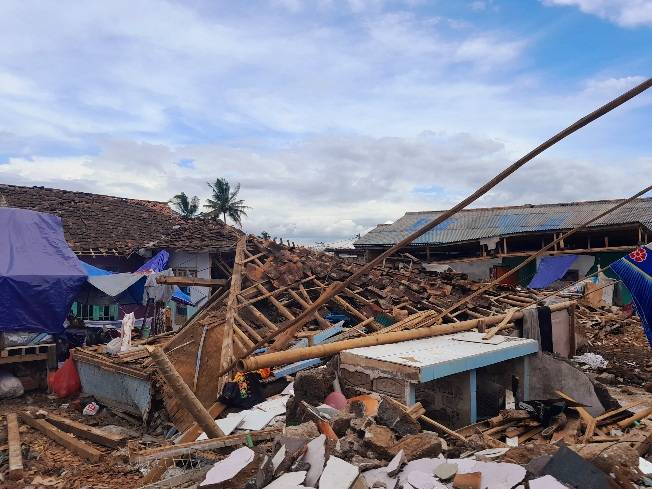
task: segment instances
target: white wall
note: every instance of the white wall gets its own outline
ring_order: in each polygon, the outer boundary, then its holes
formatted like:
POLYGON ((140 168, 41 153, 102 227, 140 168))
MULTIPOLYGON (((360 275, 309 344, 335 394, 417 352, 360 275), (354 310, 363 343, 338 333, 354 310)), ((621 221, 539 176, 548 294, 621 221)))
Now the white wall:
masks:
MULTIPOLYGON (((197 252, 199 253, 180 251, 173 251, 171 254, 168 267, 174 269, 187 269, 196 271, 197 277, 204 278, 211 278, 211 272, 210 268, 211 264, 210 255, 208 252, 197 252)), ((188 307, 190 315, 207 300, 211 288, 193 286, 189 288, 191 298, 198 307, 188 307)), ((177 323, 175 316, 175 308, 173 308, 173 323, 177 323)))

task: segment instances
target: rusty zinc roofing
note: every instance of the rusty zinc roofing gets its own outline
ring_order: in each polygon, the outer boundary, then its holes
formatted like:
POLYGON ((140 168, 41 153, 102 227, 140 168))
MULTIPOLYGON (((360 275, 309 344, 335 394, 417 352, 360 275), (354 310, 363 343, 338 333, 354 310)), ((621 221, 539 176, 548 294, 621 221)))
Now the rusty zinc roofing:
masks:
MULTIPOLYGON (((480 208, 463 210, 415 240, 413 244, 447 244, 526 233, 569 230, 587 221, 614 206, 618 200, 596 201, 486 208, 480 208)), ((444 211, 423 211, 421 212, 408 212, 392 224, 379 225, 354 243, 355 247, 393 245, 440 215, 444 211)), ((591 227, 640 223, 652 231, 652 198, 643 198, 631 202, 619 209, 593 223, 591 227)))

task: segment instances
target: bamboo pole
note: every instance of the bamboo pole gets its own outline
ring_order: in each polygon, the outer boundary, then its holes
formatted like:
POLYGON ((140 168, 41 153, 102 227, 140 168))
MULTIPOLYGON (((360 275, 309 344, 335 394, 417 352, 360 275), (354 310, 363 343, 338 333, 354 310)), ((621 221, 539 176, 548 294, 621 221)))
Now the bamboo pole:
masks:
MULTIPOLYGON (((415 231, 359 269, 342 282, 336 281, 315 301, 310 308, 304 311, 294 321, 289 321, 246 352, 244 356, 250 355, 258 348, 266 344, 277 335, 292 327, 301 327, 309 321, 313 314, 317 311, 336 295, 342 292, 360 277, 367 274, 387 258, 437 226, 474 202, 538 155, 558 142, 616 108, 643 92, 652 86, 652 78, 649 78, 625 93, 585 116, 553 136, 513 163, 456 205, 447 211, 443 212, 434 220, 415 231)), ((228 371, 233 367, 229 366, 228 371)))
POLYGON ((184 381, 161 348, 157 347, 147 346, 146 348, 154 362, 157 369, 166 383, 174 392, 182 405, 186 410, 203 430, 209 438, 215 438, 225 436, 221 429, 216 425, 213 418, 197 398, 189 387, 184 381))
POLYGON ((636 413, 632 416, 628 418, 617 423, 620 428, 627 428, 631 424, 636 421, 644 419, 652 414, 652 406, 645 409, 636 413))
MULTIPOLYGON (((301 348, 297 348, 281 352, 269 353, 243 359, 238 362, 237 368, 242 371, 256 370, 261 368, 274 367, 299 361, 330 356, 347 349, 395 343, 412 340, 456 333, 473 329, 482 321, 486 324, 498 324, 507 316, 503 314, 485 318, 481 320, 477 319, 468 320, 457 323, 418 328, 412 330, 392 332, 380 335, 371 335, 363 337, 301 348)), ((552 312, 566 309, 576 303, 573 301, 567 301, 551 305, 550 308, 552 312)), ((512 320, 522 319, 523 311, 517 311, 511 316, 512 320)))

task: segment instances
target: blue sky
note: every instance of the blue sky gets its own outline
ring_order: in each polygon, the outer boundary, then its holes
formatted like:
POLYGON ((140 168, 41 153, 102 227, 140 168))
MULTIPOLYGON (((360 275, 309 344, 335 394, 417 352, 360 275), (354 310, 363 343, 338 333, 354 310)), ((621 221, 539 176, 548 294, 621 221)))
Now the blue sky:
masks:
MULTIPOLYGON (((0 182, 27 185, 40 185, 163 201, 180 191, 206 198, 208 181, 220 176, 242 184, 241 195, 252 208, 243 228, 306 243, 347 238, 380 222, 392 221, 407 211, 447 208, 518 157, 576 119, 650 76, 652 57, 652 3, 648 0, 534 0, 492 1, 272 0, 264 2, 188 1, 39 2, 5 0, 0 5, 0 182)), ((477 205, 500 205, 623 197, 635 193, 652 164, 652 94, 645 94, 545 153, 485 197, 477 205)))

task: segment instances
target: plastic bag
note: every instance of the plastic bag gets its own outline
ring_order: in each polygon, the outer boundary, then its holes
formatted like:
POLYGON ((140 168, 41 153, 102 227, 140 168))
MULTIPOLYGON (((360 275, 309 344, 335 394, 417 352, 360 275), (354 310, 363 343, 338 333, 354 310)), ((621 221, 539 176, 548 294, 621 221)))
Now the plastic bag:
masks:
POLYGON ((121 349, 122 340, 121 337, 117 337, 108 342, 105 347, 105 351, 111 355, 115 355, 119 353, 121 349))
POLYGON ((135 315, 133 312, 125 315, 122 321, 121 337, 121 341, 120 352, 124 352, 128 351, 131 347, 131 340, 132 332, 135 322, 135 315))
POLYGON ((19 379, 12 374, 4 371, 0 371, 0 399, 8 399, 22 396, 24 392, 23 386, 19 379))
POLYGON ((81 389, 81 382, 74 362, 70 356, 63 364, 61 368, 52 376, 51 388, 55 395, 60 398, 65 398, 73 396, 79 393, 81 389))

